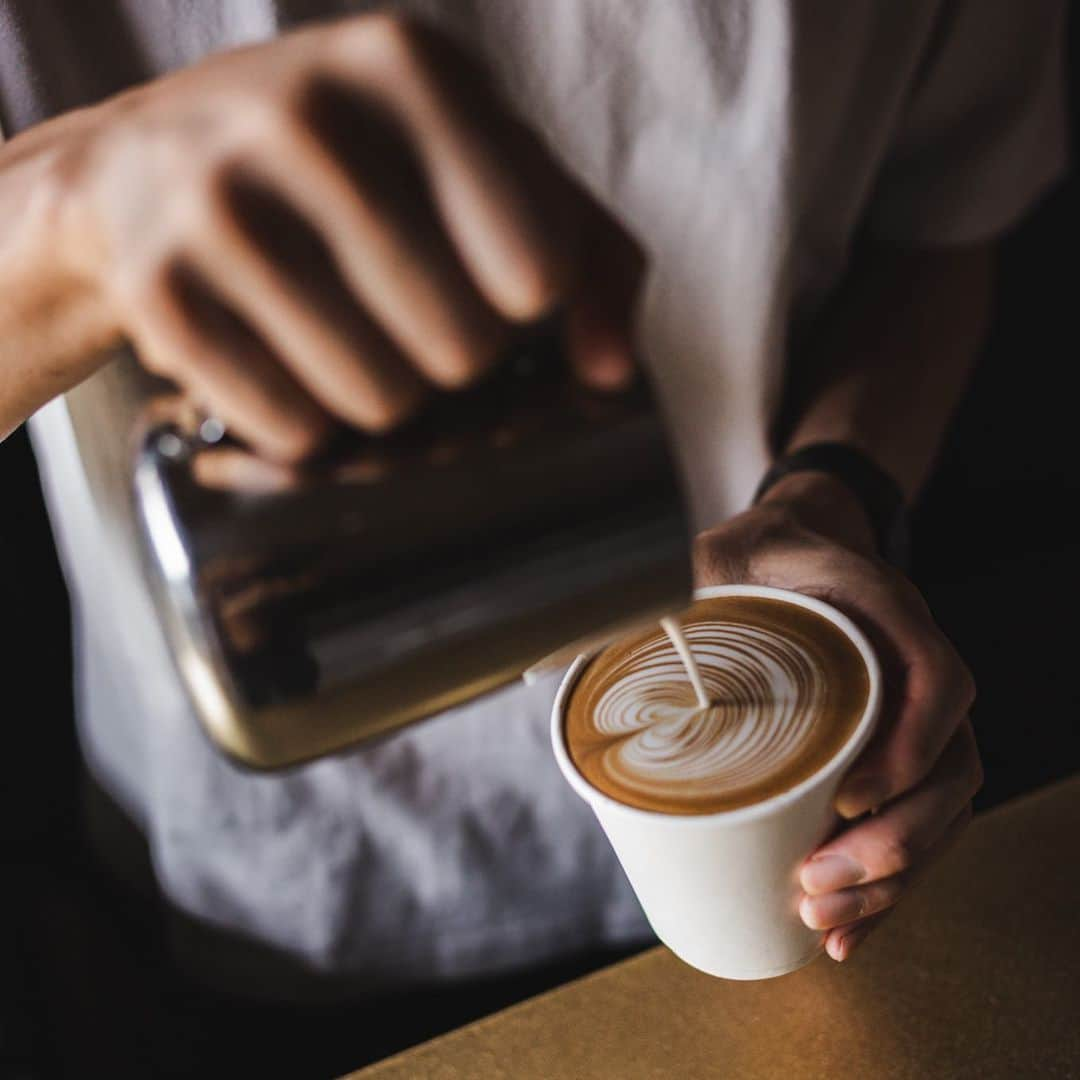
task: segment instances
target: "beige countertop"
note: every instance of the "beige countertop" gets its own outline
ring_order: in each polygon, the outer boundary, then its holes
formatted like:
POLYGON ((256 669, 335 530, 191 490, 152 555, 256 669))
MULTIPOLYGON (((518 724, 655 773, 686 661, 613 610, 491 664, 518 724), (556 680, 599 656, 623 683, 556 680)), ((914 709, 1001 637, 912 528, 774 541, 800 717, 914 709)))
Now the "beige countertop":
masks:
POLYGON ((634 1080, 638 1078, 833 1078, 844 1077, 979 1080, 1080 1077, 1080 776, 981 815, 962 841, 848 962, 841 965, 822 959, 789 976, 752 984, 723 981, 699 974, 661 947, 467 1026, 354 1074, 352 1080, 595 1080, 634 1080))

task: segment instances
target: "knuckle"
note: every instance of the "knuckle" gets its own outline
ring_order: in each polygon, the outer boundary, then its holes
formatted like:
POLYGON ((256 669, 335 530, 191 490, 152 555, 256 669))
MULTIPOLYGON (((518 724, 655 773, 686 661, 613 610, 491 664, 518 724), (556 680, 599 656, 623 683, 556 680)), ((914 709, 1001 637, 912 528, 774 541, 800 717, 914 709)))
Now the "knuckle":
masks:
POLYGON ((160 295, 159 271, 155 270, 148 274, 142 272, 132 262, 113 268, 108 283, 109 291, 113 301, 121 311, 128 315, 146 310, 143 301, 160 295))
POLYGON ((339 39, 339 45, 354 58, 360 59, 376 70, 399 76, 417 70, 420 51, 420 32, 415 22, 399 14, 390 12, 372 13, 356 20, 339 39))
POLYGON ((299 465, 313 457, 321 448, 325 440, 326 426, 313 421, 299 423, 291 423, 284 425, 274 440, 270 452, 280 463, 288 465, 299 465))
POLYGON ((897 738, 897 766, 898 790, 905 790, 913 786, 931 770, 939 756, 939 741, 929 727, 912 727, 897 738))
POLYGON ((160 322, 171 318, 177 313, 180 294, 179 281, 181 272, 179 259, 172 255, 149 267, 134 263, 120 270, 113 278, 112 291, 115 299, 128 313, 137 317, 140 322, 160 322))
POLYGON ((273 94, 245 94, 232 102, 233 119, 236 123, 236 130, 241 133, 235 141, 237 145, 251 146, 271 144, 280 139, 287 139, 299 123, 300 113, 298 108, 307 76, 294 76, 284 82, 273 94))
MULTIPOLYGON (((926 599, 919 587, 908 577, 898 569, 887 564, 883 564, 882 571, 902 596, 912 615, 932 622, 932 616, 926 599)), ((933 639, 935 645, 946 645, 947 641, 942 635, 938 634, 933 639)))
POLYGON ((152 338, 145 338, 135 343, 135 350, 140 366, 150 374, 164 378, 173 376, 173 366, 169 361, 167 352, 157 348, 152 338))
POLYGON ((969 772, 969 782, 970 794, 973 796, 982 789, 985 781, 985 775, 983 763, 977 749, 973 749, 973 752, 970 757, 969 772))
POLYGON ((697 534, 694 538, 692 544, 692 548, 693 558, 695 562, 703 565, 707 565, 711 559, 714 545, 714 538, 712 530, 697 534))
POLYGON ((241 166, 234 160, 228 159, 212 163, 208 166, 200 183, 194 186, 188 196, 184 217, 184 231, 195 241, 211 238, 215 239, 232 231, 234 222, 234 193, 241 166))
POLYGON ((969 710, 975 702, 977 694, 977 687, 973 673, 963 661, 958 660, 957 680, 959 700, 964 711, 969 710))
POLYGON ((910 869, 914 863, 916 854, 915 848, 911 837, 904 833, 894 832, 881 840, 880 859, 883 877, 891 877, 910 869))
POLYGON ((740 568, 729 547, 725 545, 710 531, 699 535, 694 538, 692 559, 696 579, 699 583, 712 584, 721 584, 745 580, 747 576, 745 567, 740 568))
POLYGON ((223 115, 219 131, 203 153, 203 161, 195 163, 211 181, 221 179, 225 181, 221 186, 227 191, 233 179, 245 175, 252 164, 275 157, 286 160, 298 133, 305 129, 302 108, 304 76, 293 75, 282 79, 280 85, 260 93, 242 92, 223 94, 216 104, 223 115))
POLYGON ((885 909, 897 901, 903 889, 904 880, 902 875, 898 874, 863 887, 863 914, 870 914, 885 909))
POLYGON ((974 678, 952 643, 941 631, 934 627, 933 632, 927 635, 923 648, 924 661, 932 675, 935 689, 944 696, 954 697, 958 698, 970 692, 974 697, 974 678))
POLYGON ((948 692, 956 677, 957 658, 951 644, 939 633, 931 627, 927 627, 927 632, 921 646, 914 652, 924 668, 929 694, 936 696, 942 696, 948 692))

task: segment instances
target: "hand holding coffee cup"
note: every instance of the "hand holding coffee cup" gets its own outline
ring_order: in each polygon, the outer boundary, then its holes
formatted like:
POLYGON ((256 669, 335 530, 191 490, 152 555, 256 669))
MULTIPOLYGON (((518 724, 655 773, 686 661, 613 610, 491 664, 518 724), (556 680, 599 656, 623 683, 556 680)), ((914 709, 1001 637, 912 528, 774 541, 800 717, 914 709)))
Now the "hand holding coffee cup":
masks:
MULTIPOLYGON (((828 813, 831 824, 792 857, 791 872, 797 883, 781 920, 813 930, 834 959, 844 960, 903 893, 918 871, 949 847, 971 818, 971 800, 981 783, 981 767, 968 714, 974 695, 972 678, 910 581, 872 555, 872 539, 859 505, 841 485, 825 476, 801 475, 778 484, 761 504, 699 537, 695 554, 698 582, 704 586, 738 582, 778 587, 829 601, 869 638, 882 673, 881 715, 872 740, 839 773, 828 813), (851 823, 834 832, 842 817, 851 823)), ((595 806, 591 788, 564 753, 559 759, 572 785, 595 806)), ((705 845, 699 855, 708 865, 720 865, 727 856, 718 845, 705 845)), ((697 877, 676 874, 668 888, 686 890, 697 877)), ((657 833, 657 850, 662 851, 666 839, 657 833)), ((583 661, 564 683, 582 671, 583 661)), ((775 888, 788 888, 785 878, 775 888)))
POLYGON ((711 703, 704 709, 698 704, 674 645, 660 628, 614 644, 592 659, 581 658, 569 672, 560 691, 553 720, 554 749, 565 776, 592 807, 612 843, 657 935, 687 962, 711 974, 738 979, 765 978, 798 968, 821 950, 822 935, 803 924, 798 915, 800 862, 837 822, 831 803, 846 768, 871 736, 881 694, 878 664, 866 639, 847 618, 815 599, 768 588, 732 586, 702 590, 681 624, 711 703))
POLYGON ((844 960, 903 894, 918 873, 950 846, 971 819, 971 800, 981 785, 982 771, 969 713, 975 695, 971 674, 935 621, 919 592, 902 574, 873 555, 874 542, 862 507, 843 484, 825 474, 794 474, 772 488, 760 504, 698 537, 695 554, 697 581, 703 585, 754 581, 822 598, 845 613, 869 637, 883 672, 882 716, 873 739, 848 772, 837 795, 836 809, 851 824, 814 852, 801 869, 801 913, 808 925, 827 932, 826 949, 835 960, 844 960))

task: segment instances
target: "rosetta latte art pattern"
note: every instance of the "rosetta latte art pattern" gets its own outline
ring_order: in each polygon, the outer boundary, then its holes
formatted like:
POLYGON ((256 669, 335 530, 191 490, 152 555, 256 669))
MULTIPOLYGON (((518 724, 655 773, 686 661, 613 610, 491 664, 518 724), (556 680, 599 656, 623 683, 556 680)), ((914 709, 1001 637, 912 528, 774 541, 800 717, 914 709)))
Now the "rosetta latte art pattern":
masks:
POLYGON ((709 813, 767 799, 813 774, 839 750, 860 720, 869 694, 867 670, 855 646, 832 622, 805 608, 775 599, 727 597, 698 602, 682 620, 682 628, 712 704, 703 710, 698 704, 681 661, 666 633, 654 632, 610 646, 585 669, 571 696, 566 717, 567 743, 571 759, 589 782, 612 797, 636 806, 673 813, 709 813))
POLYGON ((613 740, 603 754, 603 767, 613 778, 630 788, 663 796, 675 785, 685 794, 753 786, 788 763, 808 741, 825 695, 825 672, 812 654, 778 633, 746 626, 698 624, 684 629, 713 706, 705 711, 694 703, 679 703, 687 676, 665 637, 656 639, 625 659, 625 672, 612 671, 614 682, 595 704, 594 723, 598 735, 613 740))

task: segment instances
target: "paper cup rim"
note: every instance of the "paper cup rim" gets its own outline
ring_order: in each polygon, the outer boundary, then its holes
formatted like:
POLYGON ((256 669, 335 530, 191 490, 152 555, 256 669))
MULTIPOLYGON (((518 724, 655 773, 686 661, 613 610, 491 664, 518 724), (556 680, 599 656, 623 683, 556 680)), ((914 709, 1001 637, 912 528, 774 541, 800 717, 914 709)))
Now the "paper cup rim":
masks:
POLYGON ((824 601, 802 593, 770 586, 729 585, 701 587, 694 592, 694 601, 722 596, 751 596, 777 599, 800 605, 822 616, 841 629, 857 648, 866 668, 870 684, 866 705, 854 730, 838 751, 820 768, 793 787, 759 802, 745 806, 702 814, 676 814, 629 805, 606 794, 587 781, 574 764, 565 745, 563 708, 591 655, 580 655, 573 662, 560 683, 552 710, 550 731, 554 755, 564 777, 577 794, 595 809, 602 807, 606 814, 616 814, 641 820, 676 822, 683 828, 729 825, 734 826, 774 815, 802 799, 804 795, 850 765, 868 742, 878 718, 881 695, 881 673, 878 659, 864 634, 849 617, 824 601))

